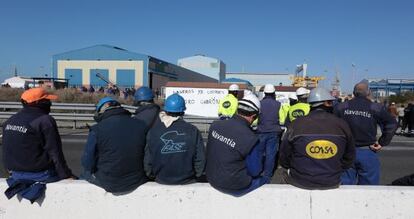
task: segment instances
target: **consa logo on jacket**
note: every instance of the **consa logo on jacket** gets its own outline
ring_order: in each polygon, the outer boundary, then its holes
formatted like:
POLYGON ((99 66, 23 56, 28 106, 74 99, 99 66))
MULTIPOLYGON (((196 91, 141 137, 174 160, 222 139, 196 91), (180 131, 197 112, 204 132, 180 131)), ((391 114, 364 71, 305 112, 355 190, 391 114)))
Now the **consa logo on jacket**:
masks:
POLYGON ((337 153, 337 145, 330 141, 324 140, 317 140, 310 142, 306 147, 306 153, 311 157, 315 159, 328 159, 336 155, 337 153))

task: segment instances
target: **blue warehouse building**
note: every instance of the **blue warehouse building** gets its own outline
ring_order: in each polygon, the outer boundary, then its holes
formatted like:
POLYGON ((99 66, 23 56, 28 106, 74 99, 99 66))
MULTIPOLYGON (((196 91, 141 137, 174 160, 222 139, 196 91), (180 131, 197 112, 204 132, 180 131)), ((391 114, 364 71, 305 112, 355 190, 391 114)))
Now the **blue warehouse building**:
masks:
POLYGON ((68 84, 75 87, 84 86, 88 87, 107 86, 107 81, 120 87, 133 87, 148 86, 153 89, 159 89, 169 81, 198 82, 219 82, 215 79, 150 56, 129 51, 118 47, 107 45, 98 45, 90 47, 57 54, 52 57, 53 77, 68 79, 68 84))
POLYGON ((377 98, 380 97, 387 97, 391 95, 399 94, 410 91, 410 92, 414 92, 414 79, 410 79, 406 78, 407 79, 368 79, 369 83, 369 87, 373 96, 377 98))

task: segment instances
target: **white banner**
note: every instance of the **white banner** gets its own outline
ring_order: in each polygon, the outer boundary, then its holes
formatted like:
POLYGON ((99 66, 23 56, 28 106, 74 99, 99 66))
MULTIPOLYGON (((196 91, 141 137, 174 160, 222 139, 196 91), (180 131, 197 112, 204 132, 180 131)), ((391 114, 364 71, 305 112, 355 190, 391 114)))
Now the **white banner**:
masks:
POLYGON ((181 95, 185 99, 186 103, 186 108, 185 115, 191 115, 207 117, 218 117, 218 111, 219 103, 220 99, 224 98, 228 93, 227 89, 205 88, 196 88, 174 87, 166 87, 165 90, 166 97, 172 94, 177 93, 181 95))

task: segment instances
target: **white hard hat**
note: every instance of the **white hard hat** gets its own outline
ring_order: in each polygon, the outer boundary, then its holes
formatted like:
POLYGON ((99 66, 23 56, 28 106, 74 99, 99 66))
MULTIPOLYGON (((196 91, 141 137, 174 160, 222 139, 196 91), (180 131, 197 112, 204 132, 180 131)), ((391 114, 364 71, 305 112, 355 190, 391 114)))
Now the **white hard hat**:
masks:
POLYGON ((238 109, 240 109, 251 112, 257 112, 257 114, 260 110, 260 106, 261 107, 259 99, 254 94, 250 94, 245 96, 240 100, 238 102, 238 109))
POLYGON ((229 87, 229 91, 238 91, 239 90, 239 86, 236 84, 231 84, 229 87))
POLYGON ((252 95, 253 94, 251 90, 244 90, 244 95, 242 96, 252 95))
POLYGON ((271 84, 266 84, 264 88, 264 93, 275 93, 275 89, 273 85, 271 84))
POLYGON ((298 100, 298 99, 295 93, 289 93, 288 97, 289 99, 298 100))
POLYGON ((309 94, 310 92, 311 91, 305 88, 301 87, 297 89, 296 92, 296 96, 300 96, 309 94))
POLYGON ((319 87, 312 89, 312 90, 308 99, 308 103, 311 103, 313 107, 314 106, 321 105, 323 101, 332 101, 336 99, 331 95, 329 91, 324 88, 319 87), (314 104, 317 103, 319 104, 314 104))

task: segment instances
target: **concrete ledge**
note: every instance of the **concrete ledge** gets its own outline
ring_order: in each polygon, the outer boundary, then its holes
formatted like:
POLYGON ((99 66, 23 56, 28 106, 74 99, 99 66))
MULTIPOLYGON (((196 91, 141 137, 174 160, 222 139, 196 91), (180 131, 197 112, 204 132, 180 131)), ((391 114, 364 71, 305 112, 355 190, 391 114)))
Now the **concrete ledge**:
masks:
MULTIPOLYGON (((414 218, 414 187, 354 186, 344 186, 339 189, 326 191, 311 191, 299 189, 288 185, 266 185, 243 197, 237 198, 220 193, 207 184, 195 184, 183 186, 166 186, 153 183, 148 183, 140 187, 131 193, 120 196, 116 196, 84 181, 76 181, 67 180, 47 185, 46 196, 42 202, 31 204, 26 200, 19 200, 16 196, 9 200, 2 194, 0 194, 0 218, 89 218, 219 218, 314 218, 414 218)), ((0 191, 5 191, 7 185, 4 179, 0 179, 0 191)))

